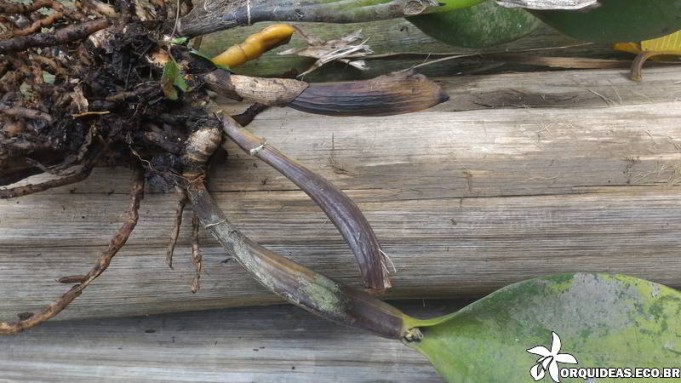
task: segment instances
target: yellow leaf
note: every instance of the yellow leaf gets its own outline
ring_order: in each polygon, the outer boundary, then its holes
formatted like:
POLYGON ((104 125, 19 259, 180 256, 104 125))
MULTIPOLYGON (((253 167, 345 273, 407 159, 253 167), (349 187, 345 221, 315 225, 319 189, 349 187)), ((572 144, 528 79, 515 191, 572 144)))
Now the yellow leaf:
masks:
POLYGON ((618 51, 629 52, 627 53, 637 54, 641 53, 642 48, 640 43, 630 42, 621 42, 623 43, 618 43, 614 44, 613 49, 618 51))
POLYGON ((614 44, 613 49, 635 54, 639 54, 643 52, 663 52, 667 55, 681 54, 681 30, 674 33, 653 39, 645 40, 639 43, 633 42, 623 42, 614 44))
POLYGON ((676 53, 681 54, 681 29, 680 31, 654 39, 646 40, 641 42, 641 47, 643 51, 665 52, 669 52, 669 54, 676 53))

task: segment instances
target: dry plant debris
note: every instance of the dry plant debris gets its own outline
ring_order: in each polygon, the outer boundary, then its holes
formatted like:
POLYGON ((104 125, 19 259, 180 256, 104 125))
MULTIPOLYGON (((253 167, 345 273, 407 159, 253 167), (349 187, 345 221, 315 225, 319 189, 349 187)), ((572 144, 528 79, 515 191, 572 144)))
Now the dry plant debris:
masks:
POLYGON ((362 33, 361 29, 354 32, 339 39, 335 39, 324 41, 310 34, 299 28, 296 28, 298 32, 309 45, 304 48, 293 48, 280 52, 279 55, 297 55, 303 57, 308 57, 318 59, 309 69, 299 75, 300 78, 316 70, 329 62, 338 61, 346 64, 360 70, 367 70, 366 61, 358 59, 374 53, 366 43, 369 39, 363 39, 362 33), (352 44, 360 40, 360 44, 352 44))

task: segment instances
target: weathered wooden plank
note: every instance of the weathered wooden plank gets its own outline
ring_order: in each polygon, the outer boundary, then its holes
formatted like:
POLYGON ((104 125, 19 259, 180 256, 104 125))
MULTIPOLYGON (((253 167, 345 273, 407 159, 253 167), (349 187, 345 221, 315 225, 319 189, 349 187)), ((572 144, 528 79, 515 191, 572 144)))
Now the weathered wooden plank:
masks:
MULTIPOLYGON (((679 287, 681 266, 678 249, 681 244, 681 137, 678 68, 651 69, 642 85, 629 82, 622 71, 559 72, 447 79, 453 100, 424 113, 376 119, 318 117, 284 109, 269 110, 252 123, 252 129, 295 158, 324 174, 354 198, 366 213, 397 269, 392 297, 478 297, 511 282, 542 274, 572 271, 605 271, 631 274, 679 287), (488 104, 502 109, 485 109, 488 104)), ((127 195, 129 172, 124 169, 98 169, 91 178, 77 185, 0 203, 0 315, 9 320, 18 312, 35 311, 65 289, 54 281, 59 276, 77 274, 87 269, 119 224, 127 195)), ((203 235, 206 275, 202 278, 203 290, 194 296, 188 290, 193 271, 188 258, 188 229, 183 228, 175 270, 165 268, 164 253, 174 208, 173 195, 148 195, 143 202, 140 226, 108 272, 59 317, 66 318, 133 315, 275 302, 274 298, 257 286, 234 262, 228 262, 215 241, 203 235)), ((211 188, 222 206, 247 233, 267 245, 315 269, 358 286, 358 271, 348 250, 324 215, 286 179, 232 147, 229 161, 219 163, 212 172, 211 188)))
MULTIPOLYGON (((53 322, 29 332, 12 337, 0 338, 0 381, 7 382, 276 382, 315 383, 326 382, 442 382, 434 370, 420 354, 395 341, 376 337, 322 321, 299 309, 287 306, 202 312, 135 318, 53 322)), ((430 317, 446 310, 439 302, 437 306, 410 308, 430 317)), ((455 310, 449 304, 446 311, 455 310)))

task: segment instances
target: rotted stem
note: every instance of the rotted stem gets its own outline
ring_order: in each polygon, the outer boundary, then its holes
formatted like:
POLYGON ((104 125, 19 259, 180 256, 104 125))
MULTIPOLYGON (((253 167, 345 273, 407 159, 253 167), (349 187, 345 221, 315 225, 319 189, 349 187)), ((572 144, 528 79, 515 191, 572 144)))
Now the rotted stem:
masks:
POLYGON ((439 7, 439 2, 434 0, 288 0, 273 2, 269 0, 205 0, 201 6, 194 7, 191 12, 179 20, 178 29, 179 33, 187 37, 192 37, 239 26, 250 25, 257 22, 266 21, 324 22, 335 23, 351 23, 414 16, 439 7))
POLYGON ((408 326, 413 321, 399 310, 367 293, 345 286, 269 250, 247 237, 231 224, 225 215, 209 194, 201 180, 189 184, 186 189, 195 213, 204 227, 220 242, 230 255, 234 256, 255 279, 267 288, 289 302, 328 320, 353 327, 367 330, 377 335, 389 338, 409 340, 418 335, 418 329, 412 329, 408 326))
POLYGON ((354 253, 356 258, 366 286, 373 291, 380 292, 391 287, 385 255, 381 249, 377 238, 368 221, 354 202, 344 193, 329 181, 307 168, 297 161, 290 158, 271 145, 265 143, 264 139, 253 134, 240 126, 232 118, 225 116, 222 121, 223 132, 245 151, 267 163, 300 187, 325 213, 338 229, 354 253))

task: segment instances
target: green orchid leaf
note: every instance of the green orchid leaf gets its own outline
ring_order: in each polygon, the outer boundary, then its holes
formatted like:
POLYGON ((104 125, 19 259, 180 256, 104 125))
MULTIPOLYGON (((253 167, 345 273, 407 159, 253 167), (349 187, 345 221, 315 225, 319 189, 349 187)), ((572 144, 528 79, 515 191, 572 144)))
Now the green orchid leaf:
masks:
MULTIPOLYGON (((599 383, 623 380, 604 376, 605 371, 595 371, 594 368, 621 368, 609 373, 624 375, 666 374, 673 378, 664 381, 681 382, 681 378, 673 374, 679 374, 681 357, 681 293, 665 286, 628 276, 582 273, 538 278, 508 286, 478 301, 451 315, 415 323, 423 333, 423 340, 409 344, 426 356, 449 382, 529 382, 536 381, 583 382, 595 373, 602 374, 589 381, 599 383)), ((642 377, 627 380, 627 382, 652 381, 642 377)))
POLYGON ((185 92, 187 91, 187 84, 181 72, 179 72, 174 78, 174 80, 173 85, 182 91, 185 92))
POLYGON ((424 33, 438 40, 453 46, 472 48, 480 48, 492 46, 516 40, 536 30, 542 23, 531 14, 523 9, 513 9, 501 7, 493 1, 486 1, 468 8, 444 12, 408 17, 407 20, 414 24, 424 33))
POLYGON ((599 0, 599 7, 590 10, 574 11, 533 11, 531 12, 546 23, 560 32, 584 41, 608 43, 613 43, 625 41, 640 41, 659 37, 681 29, 681 0, 599 0))
POLYGON ((199 51, 194 49, 190 49, 190 54, 195 56, 199 57, 208 61, 213 61, 210 59, 212 58, 207 55, 199 51))
POLYGON ((189 39, 186 37, 177 37, 170 40, 171 44, 180 45, 184 45, 189 39))
POLYGON ((177 100, 178 96, 177 90, 174 88, 175 78, 179 75, 180 71, 178 65, 172 60, 165 63, 161 79, 161 84, 163 92, 166 97, 171 100, 177 100))
POLYGON ((187 84, 177 63, 171 60, 164 65, 164 67, 161 79, 161 84, 164 95, 171 100, 178 100, 178 94, 177 89, 182 90, 183 92, 187 90, 187 84))

